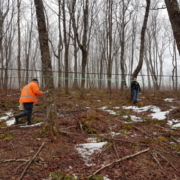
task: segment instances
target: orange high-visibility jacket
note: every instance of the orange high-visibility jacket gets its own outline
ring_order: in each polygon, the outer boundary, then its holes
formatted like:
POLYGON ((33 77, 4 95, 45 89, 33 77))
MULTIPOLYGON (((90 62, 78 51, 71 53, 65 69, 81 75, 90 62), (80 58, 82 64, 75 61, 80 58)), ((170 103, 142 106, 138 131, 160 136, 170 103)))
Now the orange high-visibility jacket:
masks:
POLYGON ((23 88, 21 92, 21 97, 20 95, 19 103, 30 103, 28 102, 38 103, 38 99, 37 97, 38 95, 42 95, 45 93, 41 91, 40 90, 38 84, 36 82, 32 81, 32 82, 25 86, 23 88))

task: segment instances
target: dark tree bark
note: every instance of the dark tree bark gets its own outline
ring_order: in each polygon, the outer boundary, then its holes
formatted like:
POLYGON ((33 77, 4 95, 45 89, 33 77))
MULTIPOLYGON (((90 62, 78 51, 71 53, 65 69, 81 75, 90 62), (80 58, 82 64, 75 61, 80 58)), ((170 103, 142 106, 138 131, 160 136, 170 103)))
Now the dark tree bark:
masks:
POLYGON ((68 39, 67 34, 66 19, 67 21, 66 17, 65 6, 65 0, 63 0, 62 6, 63 18, 63 25, 64 39, 64 43, 65 47, 64 52, 65 50, 64 54, 64 58, 65 70, 65 93, 68 94, 69 94, 68 88, 68 84, 69 80, 68 81, 69 73, 68 75, 69 65, 69 40, 71 39, 68 39))
POLYGON ((137 66, 133 73, 133 77, 137 77, 142 68, 143 63, 144 51, 144 49, 145 35, 147 24, 149 14, 150 6, 150 0, 146 0, 147 3, 146 8, 144 19, 144 20, 141 32, 141 39, 140 50, 139 61, 137 66))
POLYGON ((82 53, 82 73, 81 86, 80 95, 80 99, 83 99, 84 97, 85 78, 85 71, 87 63, 88 55, 87 37, 88 33, 89 15, 89 10, 88 3, 89 5, 89 0, 84 0, 83 3, 83 27, 82 44, 80 41, 78 32, 76 24, 75 15, 75 8, 76 0, 73 0, 72 7, 72 13, 69 15, 71 15, 72 23, 73 28, 75 36, 76 36, 77 43, 82 53))
POLYGON ((168 13, 172 28, 175 40, 176 40, 176 42, 179 53, 180 55, 180 12, 179 5, 177 0, 164 0, 167 8, 168 13))
MULTIPOLYGON (((5 12, 3 14, 3 10, 5 10, 0 2, 0 67, 3 68, 4 61, 3 54, 3 46, 2 42, 3 44, 4 33, 3 29, 4 23, 4 21, 9 11, 10 4, 9 0, 7 2, 7 8, 5 12)), ((0 88, 3 88, 3 82, 4 84, 3 80, 5 79, 4 76, 3 69, 1 69, 1 71, 0 76, 1 74, 0 83, 0 88)))
POLYGON ((18 76, 19 90, 22 86, 21 77, 21 35, 20 20, 20 10, 21 0, 18 0, 17 3, 17 7, 18 11, 17 16, 18 32, 18 53, 17 57, 18 71, 18 76))
POLYGON ((107 21, 108 24, 107 25, 108 27, 107 32, 108 30, 107 35, 107 42, 108 40, 107 44, 108 44, 107 46, 108 50, 107 48, 108 55, 107 53, 108 58, 107 63, 107 76, 108 82, 107 80, 109 95, 111 96, 109 97, 111 100, 112 90, 112 86, 111 88, 112 79, 111 81, 112 75, 112 62, 113 64, 112 51, 112 25, 113 23, 112 22, 113 6, 113 2, 112 0, 108 0, 107 3, 108 8, 107 21))
POLYGON ((50 128, 50 130, 54 135, 57 134, 58 134, 57 125, 57 110, 55 102, 55 93, 53 80, 52 75, 52 68, 50 56, 48 41, 48 34, 46 26, 44 11, 44 8, 42 0, 34 0, 35 6, 36 6, 37 24, 38 24, 39 40, 41 53, 42 69, 42 74, 44 78, 45 82, 45 85, 49 92, 47 94, 47 116, 48 124, 50 128))

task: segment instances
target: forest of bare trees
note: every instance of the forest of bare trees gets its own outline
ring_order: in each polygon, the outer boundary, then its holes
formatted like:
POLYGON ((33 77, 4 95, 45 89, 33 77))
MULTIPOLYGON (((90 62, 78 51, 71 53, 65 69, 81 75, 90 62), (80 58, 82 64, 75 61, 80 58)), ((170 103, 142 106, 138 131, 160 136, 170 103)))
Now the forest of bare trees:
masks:
POLYGON ((177 90, 179 86, 178 61, 179 57, 178 48, 180 43, 176 40, 179 35, 177 19, 179 10, 178 0, 172 2, 165 0, 146 0, 142 1, 132 0, 50 0, 42 0, 41 4, 39 0, 0 0, 0 7, 0 88, 6 89, 11 88, 18 88, 30 81, 33 77, 37 77, 41 81, 41 85, 45 87, 47 86, 64 87, 67 94, 70 87, 80 88, 80 97, 83 97, 84 88, 106 88, 110 91, 113 89, 123 89, 129 86, 132 75, 137 76, 143 87, 157 89, 165 88, 177 90), (42 14, 44 15, 44 27, 42 23, 42 14), (172 9, 176 7, 174 16, 172 9), (44 11, 41 15, 39 8, 44 11), (44 32, 45 42, 42 36, 44 32), (49 85, 50 81, 55 84, 49 85))

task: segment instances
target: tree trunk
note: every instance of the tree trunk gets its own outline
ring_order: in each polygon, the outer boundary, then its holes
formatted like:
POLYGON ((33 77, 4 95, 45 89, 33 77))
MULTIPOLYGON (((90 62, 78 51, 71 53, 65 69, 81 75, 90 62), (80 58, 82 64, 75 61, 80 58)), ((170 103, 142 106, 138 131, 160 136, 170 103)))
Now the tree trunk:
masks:
POLYGON ((113 6, 113 0, 108 0, 107 4, 108 8, 107 6, 108 12, 107 18, 108 22, 107 25, 108 27, 107 32, 108 30, 107 35, 107 42, 108 40, 107 47, 107 53, 108 51, 107 57, 108 55, 107 59, 108 57, 107 70, 107 78, 108 82, 107 80, 109 95, 110 100, 111 98, 112 89, 111 84, 112 80, 111 82, 112 74, 112 62, 113 64, 112 57, 112 15, 113 11, 112 13, 113 9, 112 10, 113 6))
POLYGON ((1 62, 0 67, 2 68, 1 71, 0 75, 1 73, 0 84, 0 88, 4 87, 3 86, 3 48, 2 44, 3 38, 3 25, 4 19, 2 9, 0 9, 0 64, 1 62))
POLYGON ((41 53, 42 71, 43 76, 45 81, 45 85, 49 92, 47 94, 47 114, 48 124, 50 128, 51 133, 54 135, 58 134, 57 125, 57 109, 55 101, 55 92, 54 85, 52 77, 52 68, 50 56, 48 41, 48 36, 45 19, 43 8, 44 10, 44 8, 42 0, 34 0, 35 6, 36 6, 37 24, 38 24, 39 40, 41 53))
POLYGON ((144 49, 145 35, 147 23, 149 14, 150 6, 150 0, 146 0, 147 3, 146 10, 144 18, 144 20, 141 32, 141 37, 140 52, 138 66, 136 68, 133 73, 133 77, 137 77, 142 68, 143 63, 144 51, 144 49))
POLYGON ((175 40, 176 40, 176 42, 179 53, 180 55, 180 12, 179 5, 177 0, 164 0, 167 8, 168 13, 172 28, 175 40))
POLYGON ((69 76, 68 72, 69 68, 69 57, 68 59, 69 53, 69 40, 67 39, 67 35, 66 20, 65 5, 65 0, 63 0, 62 8, 63 10, 63 23, 64 39, 65 49, 64 56, 65 72, 65 93, 68 94, 69 94, 68 88, 69 76))
POLYGON ((22 86, 21 79, 21 36, 20 21, 20 10, 21 0, 19 0, 17 1, 17 5, 18 13, 17 14, 18 18, 17 16, 18 31, 18 51, 17 60, 18 64, 17 62, 18 66, 18 76, 19 90, 22 86))

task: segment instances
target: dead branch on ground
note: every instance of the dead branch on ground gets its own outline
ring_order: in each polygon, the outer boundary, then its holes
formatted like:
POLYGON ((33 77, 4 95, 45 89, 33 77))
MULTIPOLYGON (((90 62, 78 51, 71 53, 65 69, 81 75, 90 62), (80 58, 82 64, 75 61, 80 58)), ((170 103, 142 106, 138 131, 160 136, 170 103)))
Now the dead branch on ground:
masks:
POLYGON ((107 167, 108 167, 115 163, 120 162, 126 159, 128 159, 134 157, 138 155, 146 152, 150 150, 149 149, 148 147, 147 149, 143 150, 131 155, 123 157, 123 158, 113 161, 113 162, 106 165, 102 167, 93 173, 92 175, 88 176, 88 178, 89 178, 96 174, 107 167))
POLYGON ((10 162, 28 162, 30 160, 22 159, 8 159, 10 160, 5 160, 1 162, 0 163, 0 164, 10 162))
POLYGON ((166 161, 177 171, 179 172, 179 170, 171 163, 170 163, 168 159, 164 157, 161 153, 157 152, 157 154, 158 154, 166 161))
POLYGON ((45 144, 45 142, 43 142, 41 146, 34 156, 29 162, 22 173, 19 179, 20 180, 22 179, 26 171, 30 165, 39 153, 45 144))

